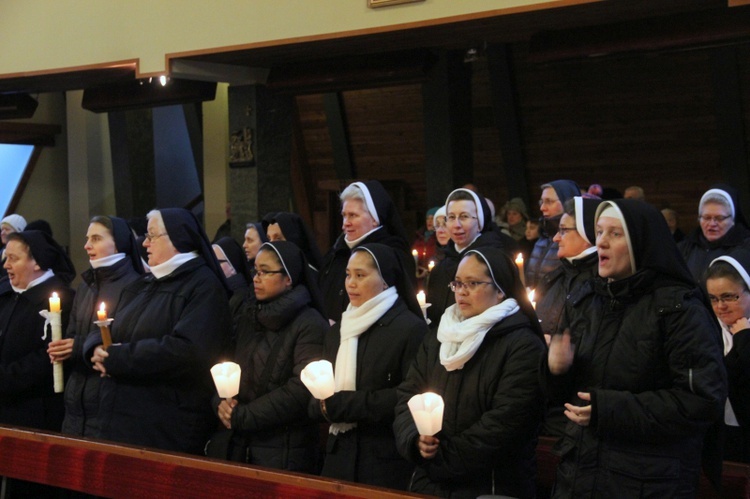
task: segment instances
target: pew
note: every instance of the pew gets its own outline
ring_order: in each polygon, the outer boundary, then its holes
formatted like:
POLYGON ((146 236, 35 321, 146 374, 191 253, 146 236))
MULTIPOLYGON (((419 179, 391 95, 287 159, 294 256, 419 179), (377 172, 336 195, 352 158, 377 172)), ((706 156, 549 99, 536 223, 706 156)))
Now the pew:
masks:
POLYGON ((366 486, 297 473, 280 471, 177 453, 160 452, 132 446, 69 437, 54 433, 0 426, 0 475, 8 477, 31 481, 105 497, 142 497, 155 498, 179 497, 183 499, 204 497, 303 498, 378 498, 391 499, 422 496, 383 488, 366 486))
MULTIPOLYGON (((376 498, 391 499, 424 496, 296 473, 280 471, 177 453, 161 452, 138 447, 92 440, 72 438, 59 434, 4 426, 0 427, 0 475, 59 487, 104 497, 179 497, 186 499, 196 497, 238 497, 271 498, 288 497, 311 498, 376 498)), ((750 498, 750 465, 725 461, 722 476, 722 489, 720 493, 713 490, 705 477, 701 478, 699 498, 713 499, 750 498)), ((539 497, 546 497, 553 484, 557 458, 552 452, 555 438, 540 436, 537 448, 539 497)))

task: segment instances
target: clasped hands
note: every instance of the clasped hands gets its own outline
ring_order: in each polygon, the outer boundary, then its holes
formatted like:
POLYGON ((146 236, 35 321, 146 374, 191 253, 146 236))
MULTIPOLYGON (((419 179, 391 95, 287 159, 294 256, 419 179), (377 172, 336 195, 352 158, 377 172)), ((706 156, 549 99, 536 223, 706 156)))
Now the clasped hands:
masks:
MULTIPOLYGON (((548 366, 551 374, 556 375, 566 374, 573 364, 575 350, 575 346, 571 341, 570 331, 566 329, 562 334, 556 334, 552 336, 549 344, 548 359, 548 366)), ((564 404, 565 409, 564 413, 567 418, 573 422, 581 426, 589 426, 591 419, 592 405, 578 406, 568 403, 564 404)), ((591 402, 591 394, 587 392, 578 392, 577 396, 582 400, 591 402)))

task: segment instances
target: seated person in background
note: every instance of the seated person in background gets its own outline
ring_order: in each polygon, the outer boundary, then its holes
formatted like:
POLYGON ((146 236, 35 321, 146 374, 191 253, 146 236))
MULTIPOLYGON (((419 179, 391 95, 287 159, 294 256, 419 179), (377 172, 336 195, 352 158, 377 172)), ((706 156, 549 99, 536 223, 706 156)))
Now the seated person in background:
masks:
POLYGON ((699 203, 699 227, 689 234, 678 246, 696 283, 702 283, 704 273, 711 261, 720 256, 729 254, 735 249, 741 247, 750 250, 750 231, 740 208, 739 197, 737 192, 733 187, 722 184, 716 184, 704 193, 699 203))

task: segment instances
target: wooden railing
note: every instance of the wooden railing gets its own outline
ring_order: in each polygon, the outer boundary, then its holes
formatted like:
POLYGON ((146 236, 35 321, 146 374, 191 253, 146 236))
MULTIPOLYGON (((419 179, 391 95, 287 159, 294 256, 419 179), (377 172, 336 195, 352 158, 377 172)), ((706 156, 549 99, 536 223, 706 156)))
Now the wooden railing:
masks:
MULTIPOLYGON (((361 485, 302 474, 275 470, 197 457, 184 454, 163 452, 99 441, 71 438, 59 434, 0 426, 0 476, 4 476, 41 483, 104 497, 178 497, 185 499, 202 497, 307 498, 379 498, 425 497, 398 491, 361 485)), ((740 463, 724 462, 721 494, 713 490, 705 479, 701 479, 700 498, 750 498, 750 466, 740 463)), ((541 497, 552 488, 557 460, 551 451, 555 439, 541 436, 537 449, 538 465, 538 484, 541 497)))

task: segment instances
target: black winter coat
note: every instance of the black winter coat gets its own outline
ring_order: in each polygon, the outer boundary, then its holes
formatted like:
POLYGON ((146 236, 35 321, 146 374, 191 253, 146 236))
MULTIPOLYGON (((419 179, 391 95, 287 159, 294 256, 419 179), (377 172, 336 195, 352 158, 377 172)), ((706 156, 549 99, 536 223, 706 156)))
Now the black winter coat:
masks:
MULTIPOLYGON (((744 444, 736 446, 742 448, 746 453, 750 453, 750 329, 746 329, 733 334, 733 347, 724 358, 728 376, 729 399, 740 427, 744 444)), ((750 455, 743 456, 745 462, 750 462, 750 455)))
POLYGON ((515 259, 517 253, 518 245, 510 236, 494 231, 488 231, 483 233, 471 244, 461 252, 457 252, 453 243, 449 243, 445 251, 445 258, 438 263, 430 274, 426 299, 431 305, 427 310, 427 316, 431 322, 430 326, 436 329, 445 310, 455 302, 455 297, 449 286, 450 282, 454 280, 460 260, 470 250, 482 247, 496 247, 504 251, 511 259, 515 259))
POLYGON ((66 384, 64 397, 65 405, 65 417, 62 427, 62 433, 80 436, 93 437, 100 437, 98 414, 99 402, 100 373, 92 369, 89 362, 85 361, 83 357, 84 342, 91 331, 98 331, 98 327, 93 322, 97 320, 96 312, 101 302, 105 303, 108 311, 115 311, 122 291, 129 284, 139 278, 140 274, 134 270, 130 259, 126 258, 110 266, 96 269, 90 268, 82 273, 82 281, 77 290, 71 313, 71 319, 65 337, 74 339, 73 349, 70 359, 65 362, 65 368, 70 374, 66 384))
POLYGON ((652 270, 645 269, 628 278, 608 283, 603 278, 589 281, 575 292, 570 301, 571 340, 576 344, 573 366, 565 375, 548 377, 552 391, 575 405, 592 405, 591 422, 586 428, 569 421, 556 449, 561 457, 553 494, 555 498, 620 497, 694 497, 699 477, 704 434, 721 417, 726 396, 726 379, 716 321, 694 290, 677 281, 660 280, 652 270), (591 392, 591 402, 579 400, 575 392, 591 392))
MULTIPOLYGON (((323 337, 328 328, 328 323, 319 312, 310 306, 310 294, 304 286, 296 286, 290 291, 268 302, 249 301, 240 316, 235 360, 242 370, 238 404, 233 410, 231 420, 232 429, 249 440, 249 463, 261 466, 304 472, 316 472, 316 457, 318 446, 319 426, 307 417, 307 408, 311 395, 300 379, 300 374, 305 365, 321 357, 323 337), (260 386, 268 362, 272 363, 267 382, 260 386), (270 358, 277 343, 277 354, 270 358)), ((214 400, 214 412, 218 406, 219 399, 214 400)))
MULTIPOLYGON (((395 444, 393 432, 394 409, 397 401, 396 389, 405 377, 428 328, 424 320, 411 313, 400 298, 383 316, 366 331, 359 336, 357 351, 357 362, 356 391, 340 391, 325 401, 329 421, 355 423, 357 427, 342 434, 328 436, 325 460, 322 475, 328 477, 402 490, 407 488, 413 467, 400 456, 395 444)), ((336 324, 326 335, 324 345, 324 358, 330 361, 334 366, 340 343, 340 324, 336 324)), ((319 401, 312 399, 310 406, 310 416, 319 421, 323 421, 319 401)))
POLYGON ((598 256, 595 252, 579 259, 571 261, 565 258, 560 259, 560 266, 549 273, 544 275, 537 289, 541 290, 541 300, 537 301, 536 310, 543 332, 550 335, 562 332, 565 324, 564 313, 566 300, 572 291, 586 281, 597 276, 598 268, 598 256))
MULTIPOLYGON (((557 255, 558 247, 557 242, 553 241, 553 237, 558 230, 561 215, 546 219, 542 219, 540 227, 540 237, 536 242, 530 256, 525 264, 525 285, 530 288, 535 289, 541 284, 544 276, 559 267, 561 263, 557 255)), ((542 290, 535 294, 535 300, 540 301, 543 296, 542 290)))
POLYGON ((750 231, 742 225, 734 225, 723 237, 716 241, 710 242, 705 238, 700 227, 689 234, 677 245, 680 251, 696 283, 703 285, 703 274, 715 258, 729 254, 736 248, 750 249, 750 231))
MULTIPOLYGON (((109 355, 104 364, 108 377, 102 378, 100 393, 100 417, 102 438, 131 444, 203 455, 204 446, 217 424, 211 404, 215 389, 209 369, 218 361, 228 339, 231 325, 227 296, 224 287, 202 258, 198 257, 183 264, 170 274, 159 279, 149 274, 130 284, 122 292, 112 326, 112 344, 107 351, 109 355)), ((94 349, 102 341, 99 333, 91 333, 84 344, 85 359, 90 359, 94 349)))
MULTIPOLYGON (((324 257, 322 266, 319 273, 319 282, 327 318, 336 322, 341 321, 341 315, 348 305, 349 299, 345 289, 346 268, 352 252, 346 243, 342 233, 328 252, 324 257)), ((373 232, 359 244, 376 243, 384 244, 396 249, 401 260, 402 266, 407 273, 415 289, 416 287, 416 267, 408 242, 401 238, 389 234, 384 226, 373 232)))
POLYGON ((483 494, 503 494, 515 497, 535 497, 535 453, 537 429, 542 417, 543 402, 538 378, 540 361, 545 350, 542 340, 529 328, 529 319, 519 311, 496 324, 487 334, 477 352, 462 369, 449 372, 440 364, 439 355, 440 344, 434 331, 427 335, 405 380, 398 389, 399 398, 394 425, 397 447, 402 455, 417 465, 412 482, 411 491, 420 493, 453 498, 474 498, 483 494), (442 431, 435 436, 440 440, 437 456, 429 460, 421 458, 417 448, 418 432, 407 405, 411 396, 431 390, 443 397, 445 405, 442 431))
POLYGON ((0 280, 0 423, 54 431, 60 431, 63 417, 63 398, 61 393, 55 394, 53 384, 53 369, 47 353, 47 346, 51 340, 50 327, 43 340, 45 319, 39 315, 39 310, 49 310, 49 297, 56 291, 60 297, 62 316, 62 332, 66 330, 75 293, 57 275, 49 279, 20 294, 14 292, 7 277, 0 280))

